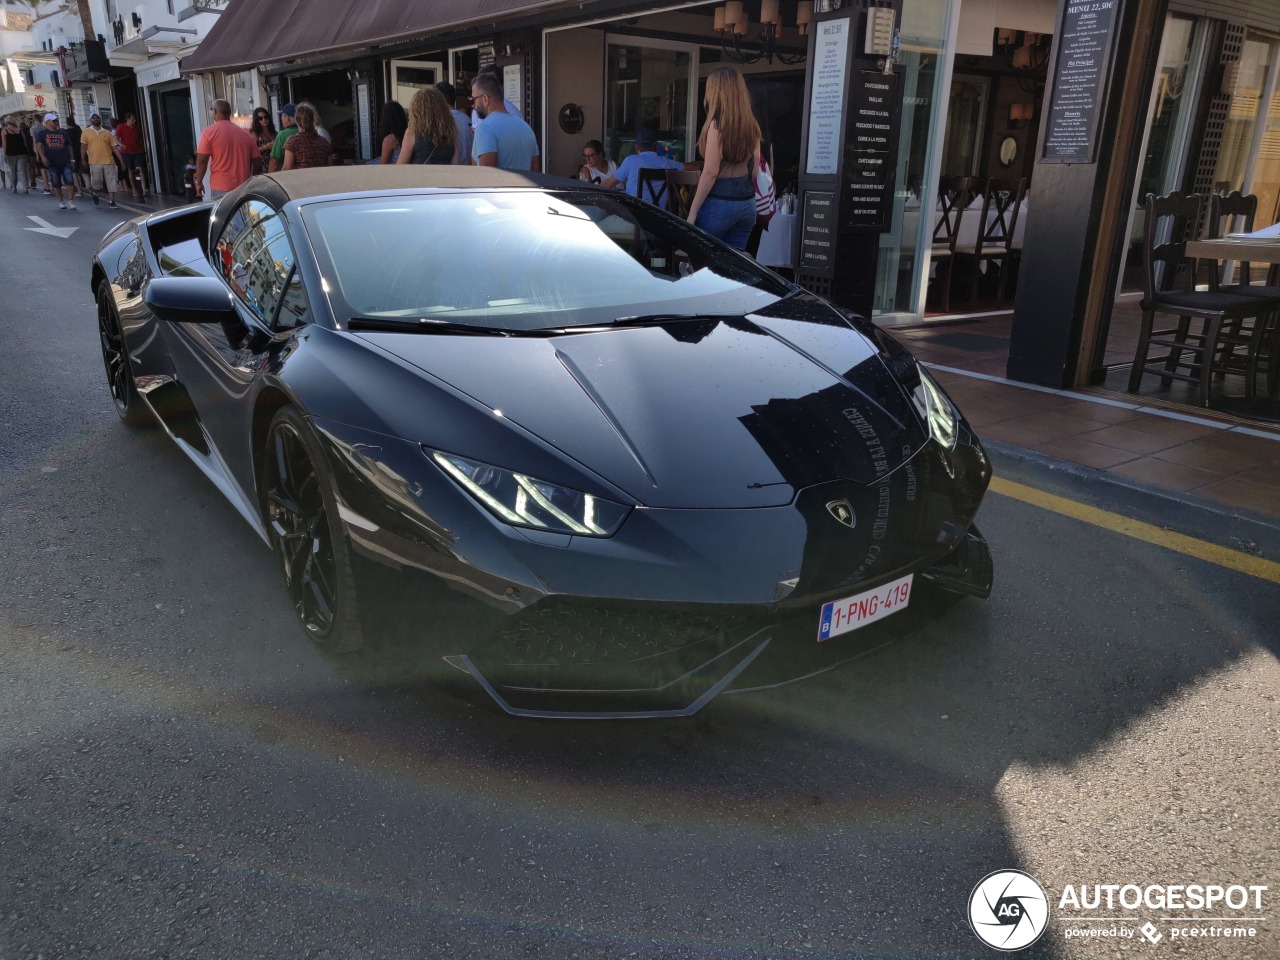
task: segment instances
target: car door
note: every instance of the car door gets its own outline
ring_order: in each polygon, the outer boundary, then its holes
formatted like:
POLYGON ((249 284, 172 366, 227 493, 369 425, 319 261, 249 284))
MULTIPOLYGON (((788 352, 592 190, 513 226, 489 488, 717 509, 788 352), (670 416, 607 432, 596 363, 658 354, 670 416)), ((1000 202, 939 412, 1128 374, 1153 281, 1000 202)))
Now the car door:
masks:
POLYGON ((295 268, 295 257, 280 213, 260 198, 247 198, 227 219, 210 259, 232 291, 237 320, 222 324, 170 323, 174 346, 172 351, 214 456, 247 496, 253 489, 251 430, 254 384, 309 315, 295 268))

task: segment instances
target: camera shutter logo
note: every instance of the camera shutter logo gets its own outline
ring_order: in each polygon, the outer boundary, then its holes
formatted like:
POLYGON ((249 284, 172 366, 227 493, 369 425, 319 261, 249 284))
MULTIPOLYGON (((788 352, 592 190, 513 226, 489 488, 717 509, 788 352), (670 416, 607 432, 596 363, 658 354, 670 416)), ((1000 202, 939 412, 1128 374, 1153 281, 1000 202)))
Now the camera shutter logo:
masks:
POLYGON ((987 945, 1001 951, 1014 951, 1024 949, 1037 941, 1046 929, 1049 917, 1048 899, 1043 888, 1028 874, 1014 870, 992 872, 975 886, 968 903, 968 915, 973 932, 987 945))

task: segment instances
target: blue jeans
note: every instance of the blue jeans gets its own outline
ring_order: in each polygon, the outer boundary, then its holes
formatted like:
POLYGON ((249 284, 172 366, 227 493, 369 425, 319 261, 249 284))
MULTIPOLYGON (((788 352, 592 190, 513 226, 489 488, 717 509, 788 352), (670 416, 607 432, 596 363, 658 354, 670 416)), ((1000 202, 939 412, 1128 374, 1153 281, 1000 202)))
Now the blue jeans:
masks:
POLYGON ((756 219, 755 199, 725 200, 707 197, 699 209, 695 222, 698 227, 739 250, 745 250, 756 219))

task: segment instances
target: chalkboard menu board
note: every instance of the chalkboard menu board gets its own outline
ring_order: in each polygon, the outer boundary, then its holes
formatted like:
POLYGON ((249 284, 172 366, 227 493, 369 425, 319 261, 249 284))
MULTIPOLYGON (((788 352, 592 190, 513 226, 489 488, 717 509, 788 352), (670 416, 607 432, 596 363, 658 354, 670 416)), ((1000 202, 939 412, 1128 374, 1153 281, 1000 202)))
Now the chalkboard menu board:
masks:
POLYGON ((799 246, 800 252, 799 266, 801 270, 827 277, 833 276, 834 272, 837 232, 836 225, 836 195, 832 191, 808 191, 804 192, 799 246))
POLYGON ((1054 73, 1051 104, 1047 120, 1042 157, 1043 162, 1072 163, 1091 163, 1095 160, 1102 100, 1113 51, 1119 0, 1067 0, 1062 12, 1059 31, 1058 54, 1054 73))
POLYGON ((850 79, 850 108, 845 157, 844 188, 841 206, 841 226, 849 228, 887 229, 892 215, 895 145, 897 137, 899 111, 898 76, 868 71, 855 71, 850 79))

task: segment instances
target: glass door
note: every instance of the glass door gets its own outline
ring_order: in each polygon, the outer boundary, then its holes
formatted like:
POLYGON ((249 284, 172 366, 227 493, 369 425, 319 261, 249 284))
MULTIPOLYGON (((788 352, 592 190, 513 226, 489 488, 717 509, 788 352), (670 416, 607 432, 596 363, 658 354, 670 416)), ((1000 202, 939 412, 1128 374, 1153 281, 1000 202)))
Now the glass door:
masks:
POLYGON ((444 66, 442 62, 423 60, 391 60, 390 65, 392 98, 397 101, 407 110, 418 89, 435 85, 444 79, 444 66))
POLYGON ((610 36, 607 44, 605 142, 606 153, 617 162, 635 152, 636 132, 647 128, 656 134, 659 154, 683 161, 693 159, 696 148, 695 107, 693 93, 696 89, 697 48, 692 45, 625 37, 610 36))

